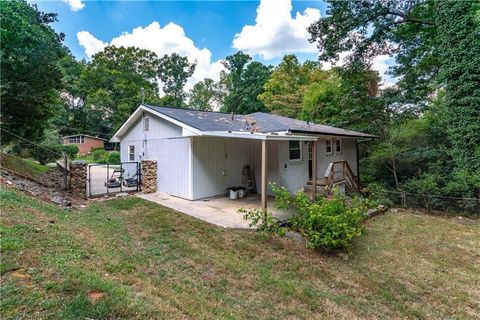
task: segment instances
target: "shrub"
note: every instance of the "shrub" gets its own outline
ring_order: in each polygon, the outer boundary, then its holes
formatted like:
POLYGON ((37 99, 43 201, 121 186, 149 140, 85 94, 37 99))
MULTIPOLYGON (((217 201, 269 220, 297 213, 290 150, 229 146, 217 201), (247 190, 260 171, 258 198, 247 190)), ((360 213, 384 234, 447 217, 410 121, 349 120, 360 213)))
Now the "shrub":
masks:
POLYGON ((107 159, 108 163, 113 164, 120 164, 120 153, 116 151, 111 151, 113 152, 109 152, 108 155, 107 159))
POLYGON ((286 210, 293 206, 297 209, 298 213, 290 220, 292 229, 296 230, 303 234, 307 241, 307 246, 311 248, 322 248, 326 250, 346 249, 350 249, 353 239, 361 235, 363 228, 363 221, 366 215, 367 207, 364 201, 357 199, 347 202, 346 198, 339 192, 335 192, 331 198, 319 198, 313 203, 303 191, 297 192, 293 197, 289 196, 285 188, 278 188, 272 184, 272 189, 275 195, 276 207, 286 210))
POLYGON ((97 149, 92 152, 92 154, 93 160, 97 163, 107 163, 107 152, 103 149, 97 149))
POLYGON ((237 212, 243 215, 244 220, 253 220, 249 225, 251 227, 257 227, 257 231, 266 234, 277 234, 283 236, 285 232, 284 228, 279 226, 278 219, 274 218, 270 212, 257 209, 253 209, 247 210, 241 207, 237 212))
POLYGON ((38 145, 35 145, 32 149, 32 157, 36 160, 41 164, 44 165, 51 162, 55 161, 55 160, 60 158, 61 150, 61 145, 57 144, 54 144, 42 143, 38 145))
POLYGON ((63 150, 67 155, 69 159, 75 159, 79 152, 79 149, 77 145, 73 144, 68 144, 63 146, 63 150))

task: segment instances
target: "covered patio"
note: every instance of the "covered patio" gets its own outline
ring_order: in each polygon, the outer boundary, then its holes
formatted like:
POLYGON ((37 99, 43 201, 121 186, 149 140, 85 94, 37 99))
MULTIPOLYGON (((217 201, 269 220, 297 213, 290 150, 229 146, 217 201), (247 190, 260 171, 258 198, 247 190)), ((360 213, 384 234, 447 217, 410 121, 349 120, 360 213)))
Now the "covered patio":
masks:
MULTIPOLYGON (((192 201, 173 196, 166 193, 158 192, 159 193, 137 195, 141 198, 164 206, 224 228, 250 229, 249 221, 244 220, 242 215, 237 212, 240 208, 249 209, 260 208, 259 204, 261 195, 250 195, 241 199, 231 200, 225 196, 218 196, 192 201)), ((266 197, 264 201, 268 202, 269 211, 276 219, 284 220, 291 216, 294 212, 283 212, 274 208, 274 197, 266 197)))

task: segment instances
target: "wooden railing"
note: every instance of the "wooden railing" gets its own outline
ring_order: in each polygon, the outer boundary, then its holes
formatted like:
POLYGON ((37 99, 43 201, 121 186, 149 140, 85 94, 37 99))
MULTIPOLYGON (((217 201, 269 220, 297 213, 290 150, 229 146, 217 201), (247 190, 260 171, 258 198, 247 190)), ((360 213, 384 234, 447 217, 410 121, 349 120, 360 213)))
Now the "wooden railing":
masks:
POLYGON ((336 161, 330 163, 327 169, 325 175, 325 179, 326 183, 325 190, 330 193, 334 185, 338 183, 344 182, 345 184, 346 191, 350 193, 359 193, 359 185, 357 177, 353 173, 347 161, 346 160, 336 161), (341 170, 337 169, 341 168, 341 170))

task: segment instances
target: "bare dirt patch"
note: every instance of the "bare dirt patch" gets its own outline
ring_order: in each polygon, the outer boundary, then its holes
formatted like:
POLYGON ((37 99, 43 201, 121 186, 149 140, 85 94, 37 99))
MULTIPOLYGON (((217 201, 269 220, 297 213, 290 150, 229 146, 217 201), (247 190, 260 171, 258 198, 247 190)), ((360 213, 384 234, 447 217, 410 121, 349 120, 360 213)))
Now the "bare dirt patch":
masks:
POLYGON ((94 304, 95 304, 106 295, 106 293, 101 291, 92 291, 87 294, 89 299, 93 305, 94 304))

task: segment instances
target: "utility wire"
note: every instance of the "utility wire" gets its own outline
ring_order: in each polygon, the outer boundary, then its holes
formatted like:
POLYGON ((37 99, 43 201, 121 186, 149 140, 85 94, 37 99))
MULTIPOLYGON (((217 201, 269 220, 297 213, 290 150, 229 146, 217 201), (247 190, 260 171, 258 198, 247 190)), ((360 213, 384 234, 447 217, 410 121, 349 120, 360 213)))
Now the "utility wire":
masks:
POLYGON ((27 142, 34 145, 39 147, 50 152, 59 156, 63 156, 63 155, 57 152, 40 145, 34 142, 17 135, 5 129, 0 127, 0 131, 1 130, 10 134, 27 142))

